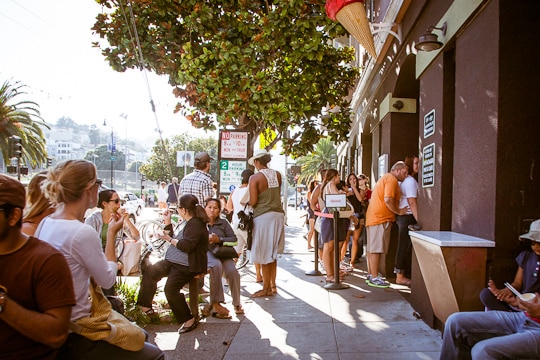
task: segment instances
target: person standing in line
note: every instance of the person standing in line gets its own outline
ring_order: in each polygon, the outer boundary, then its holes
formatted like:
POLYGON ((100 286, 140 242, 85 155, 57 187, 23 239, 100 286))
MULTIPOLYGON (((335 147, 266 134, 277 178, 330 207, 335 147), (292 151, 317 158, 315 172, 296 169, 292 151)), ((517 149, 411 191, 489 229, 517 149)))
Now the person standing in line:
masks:
POLYGON ((367 242, 367 251, 368 269, 369 273, 366 281, 369 286, 380 288, 386 288, 391 285, 378 274, 381 254, 387 253, 390 239, 392 224, 395 220, 395 215, 402 215, 406 213, 407 207, 403 208, 399 208, 399 202, 401 194, 398 182, 403 180, 407 176, 408 168, 406 164, 402 161, 398 161, 392 167, 390 172, 382 176, 376 184, 373 190, 366 216, 367 242))
POLYGON ((167 205, 170 206, 177 206, 179 195, 181 195, 181 193, 179 193, 179 189, 178 178, 173 176, 172 181, 168 186, 167 189, 167 195, 168 193, 167 200, 167 205))
POLYGON ((341 265, 348 271, 353 269, 355 260, 357 256, 358 252, 359 241, 365 217, 365 216, 362 206, 362 202, 365 198, 365 191, 360 188, 358 179, 355 174, 350 174, 347 176, 346 185, 348 186, 347 199, 353 207, 354 213, 351 219, 351 223, 346 235, 344 243, 341 249, 341 257, 342 261, 341 265), (350 261, 348 262, 345 260, 351 235, 352 235, 352 241, 350 253, 350 261))
MULTIPOLYGON (((349 220, 339 218, 336 225, 333 218, 322 217, 320 237, 323 243, 323 261, 326 272, 326 282, 329 283, 335 282, 336 275, 342 277, 346 274, 335 274, 334 271, 334 251, 340 251, 340 248, 335 248, 334 226, 337 226, 338 242, 341 245, 344 241, 347 230, 349 224, 349 220)), ((338 171, 334 169, 329 169, 326 172, 318 202, 320 204, 324 204, 322 212, 329 213, 328 209, 326 207, 326 195, 330 195, 345 194, 346 192, 337 188, 341 181, 338 171)))
POLYGON ((206 152, 200 152, 195 155, 194 162, 194 171, 183 178, 180 184, 180 194, 191 194, 197 197, 199 204, 204 204, 205 199, 214 197, 214 190, 212 178, 210 172, 211 161, 213 158, 206 152))
MULTIPOLYGON (((229 196, 226 206, 228 211, 232 214, 232 220, 231 224, 234 231, 237 237, 239 243, 235 247, 239 255, 241 254, 244 248, 247 244, 247 237, 248 235, 246 230, 242 230, 237 227, 240 221, 237 213, 245 208, 240 202, 246 194, 248 190, 248 186, 249 178, 255 173, 250 169, 245 169, 241 174, 241 182, 240 186, 234 189, 229 196)), ((245 211, 249 211, 247 207, 245 211)), ((262 282, 262 274, 260 279, 262 282)), ((257 277, 257 282, 259 279, 257 277)))
POLYGON ((157 195, 158 199, 158 208, 161 209, 166 209, 167 207, 167 199, 168 195, 167 188, 167 184, 163 181, 161 181, 160 186, 159 186, 157 195))
MULTIPOLYGON (((326 173, 327 169, 320 169, 319 173, 321 181, 316 185, 309 198, 310 204, 310 208, 315 212, 320 212, 324 210, 324 204, 319 204, 319 200, 322 188, 322 182, 325 178, 326 173)), ((317 231, 314 231, 314 238, 315 236, 314 244, 317 248, 318 253, 318 257, 321 261, 323 257, 323 244, 320 235, 317 231)), ((314 227, 315 229, 315 222, 317 221, 317 217, 315 214, 314 227)))
POLYGON ((20 182, 6 175, 0 175, 0 335, 1 358, 12 359, 56 359, 57 351, 68 337, 69 323, 72 306, 76 303, 70 269, 63 255, 49 244, 21 232, 22 216, 25 205, 25 188, 20 182))
POLYGON ((43 171, 33 176, 28 185, 27 200, 27 206, 25 207, 22 222, 22 232, 30 236, 34 235, 36 229, 43 218, 55 212, 55 209, 47 198, 46 198, 41 189, 41 184, 46 178, 47 171, 43 171))
POLYGON ((177 330, 180 334, 193 331, 199 324, 198 314, 192 314, 183 294, 180 290, 195 277, 207 273, 207 255, 209 240, 207 226, 209 219, 204 208, 198 202, 197 198, 191 194, 185 194, 180 197, 178 212, 184 221, 177 234, 169 235, 173 230, 170 211, 166 210, 164 215, 165 231, 159 237, 171 244, 166 250, 165 259, 149 266, 143 274, 138 296, 137 304, 141 306, 141 310, 149 315, 153 314, 152 301, 157 289, 157 283, 164 277, 168 277, 164 289, 166 297, 175 318, 182 326, 177 330))
POLYGON ((285 243, 284 220, 284 213, 281 202, 281 173, 267 167, 271 159, 271 154, 264 150, 256 152, 248 161, 250 165, 254 166, 258 172, 249 178, 249 200, 248 204, 254 208, 253 241, 250 257, 252 262, 261 264, 263 283, 263 288, 252 295, 251 298, 271 296, 277 293, 276 281, 277 273, 277 255, 283 253, 285 243))
POLYGON ((317 180, 314 179, 309 182, 308 186, 308 190, 306 196, 306 208, 308 216, 308 225, 309 227, 307 237, 307 245, 308 251, 314 249, 313 240, 315 232, 314 227, 315 221, 317 217, 311 207, 311 196, 315 188, 318 184, 317 180))
MULTIPOLYGON (((48 175, 42 186, 45 194, 57 207, 55 213, 43 219, 37 230, 40 238, 57 248, 65 257, 69 265, 74 286, 76 301, 71 313, 71 322, 90 316, 91 312, 91 302, 89 298, 89 289, 91 276, 100 287, 111 288, 115 282, 118 269, 116 260, 115 247, 116 234, 123 227, 123 217, 118 215, 109 223, 105 248, 103 252, 100 236, 95 229, 83 222, 86 209, 96 207, 100 182, 97 178, 95 164, 86 160, 66 160, 49 169, 48 175)), ((146 342, 140 351, 129 351, 102 340, 97 342, 72 331, 60 351, 57 359, 105 359, 156 360, 165 358, 163 352, 156 346, 146 342)))
POLYGON ((411 280, 405 274, 410 271, 410 264, 412 253, 412 245, 409 233, 409 225, 417 224, 418 216, 417 198, 418 196, 418 184, 414 176, 418 173, 419 165, 419 158, 415 155, 408 155, 404 161, 408 168, 408 174, 404 180, 400 184, 401 197, 399 204, 399 208, 408 208, 406 214, 402 215, 396 215, 396 223, 398 227, 398 242, 395 260, 394 272, 396 275, 396 284, 400 285, 411 286, 411 280))

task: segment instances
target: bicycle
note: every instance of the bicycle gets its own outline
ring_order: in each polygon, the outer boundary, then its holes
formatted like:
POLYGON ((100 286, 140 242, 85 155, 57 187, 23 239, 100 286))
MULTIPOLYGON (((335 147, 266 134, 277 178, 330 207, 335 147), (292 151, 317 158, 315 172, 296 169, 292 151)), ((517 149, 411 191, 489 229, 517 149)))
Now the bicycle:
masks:
POLYGON ((245 267, 249 262, 249 260, 247 254, 247 245, 244 245, 244 246, 235 264, 236 269, 239 270, 245 267))

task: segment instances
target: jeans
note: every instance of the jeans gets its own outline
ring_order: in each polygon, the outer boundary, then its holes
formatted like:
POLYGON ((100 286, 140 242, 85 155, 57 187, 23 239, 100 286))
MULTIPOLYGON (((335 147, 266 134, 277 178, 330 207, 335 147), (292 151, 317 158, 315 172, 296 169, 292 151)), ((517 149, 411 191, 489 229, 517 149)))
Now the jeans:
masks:
POLYGON ((410 215, 396 215, 396 223, 398 227, 398 242, 395 260, 394 273, 398 274, 402 274, 406 272, 405 270, 409 268, 412 254, 412 245, 410 237, 408 233, 408 226, 412 224, 416 223, 413 215, 409 214, 410 215))
POLYGON ((530 319, 522 312, 488 311, 490 312, 465 312, 452 314, 446 321, 440 357, 441 360, 454 359, 536 359, 540 359, 540 324, 530 319))
POLYGON ((75 333, 71 333, 64 344, 59 350, 57 359, 62 360, 81 360, 85 359, 116 360, 162 360, 165 358, 163 352, 155 345, 145 342, 143 349, 136 351, 131 351, 122 349, 105 341, 93 341, 75 333))

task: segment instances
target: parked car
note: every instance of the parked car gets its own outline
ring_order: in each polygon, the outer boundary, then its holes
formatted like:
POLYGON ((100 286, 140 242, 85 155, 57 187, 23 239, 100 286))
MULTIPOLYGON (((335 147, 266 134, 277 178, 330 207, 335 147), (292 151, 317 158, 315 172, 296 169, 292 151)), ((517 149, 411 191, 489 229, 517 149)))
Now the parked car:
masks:
POLYGON ((118 191, 119 196, 121 201, 121 205, 131 214, 135 214, 138 216, 140 216, 143 208, 146 206, 143 200, 139 198, 132 192, 118 191))

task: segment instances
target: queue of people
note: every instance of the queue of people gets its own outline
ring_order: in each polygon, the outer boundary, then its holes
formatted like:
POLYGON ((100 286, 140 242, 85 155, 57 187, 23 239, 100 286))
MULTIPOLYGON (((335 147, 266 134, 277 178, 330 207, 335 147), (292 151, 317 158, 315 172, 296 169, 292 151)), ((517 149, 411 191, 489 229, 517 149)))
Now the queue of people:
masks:
MULTIPOLYGON (((74 323, 90 314, 89 285, 92 280, 104 289, 113 288, 118 267, 114 246, 117 237, 127 231, 135 240, 140 236, 137 229, 120 207, 118 194, 113 190, 98 191, 100 183, 93 164, 85 160, 69 160, 58 164, 47 172, 37 174, 28 186, 28 195, 17 180, 0 174, 0 212, 2 236, 0 242, 0 334, 0 346, 11 357, 22 358, 79 359, 93 357, 121 359, 164 359, 163 351, 146 341, 139 351, 129 351, 103 340, 92 340, 68 329, 74 323), (9 267, 22 265, 25 271, 10 275, 9 267), (97 206, 101 209, 85 219, 86 208, 97 206), (40 321, 31 327, 23 320, 31 317, 40 321)), ((181 324, 179 334, 191 332, 199 326, 199 314, 192 313, 181 290, 191 279, 210 274, 210 303, 202 310, 203 315, 226 319, 231 318, 229 309, 224 306, 223 277, 227 282, 231 293, 233 310, 238 316, 244 313, 240 298, 240 277, 233 257, 219 258, 212 249, 221 246, 237 247, 239 237, 245 238, 235 219, 232 225, 223 217, 221 199, 210 197, 198 200, 210 191, 208 153, 194 158, 200 172, 185 182, 185 194, 180 190, 176 203, 183 224, 174 234, 169 211, 164 212, 165 230, 160 237, 171 244, 163 260, 150 266, 143 275, 137 303, 145 313, 152 314, 152 301, 160 279, 166 276, 165 295, 175 318, 181 324)), ((329 194, 346 194, 354 215, 333 225, 333 218, 323 217, 319 235, 327 283, 347 275, 346 271, 334 274, 333 251, 340 251, 344 257, 347 242, 352 240, 348 267, 352 267, 359 247, 358 239, 365 226, 367 237, 368 286, 383 288, 390 286, 379 273, 379 259, 388 249, 390 229, 395 224, 398 231, 398 245, 395 263, 396 284, 411 286, 407 265, 410 256, 410 239, 405 229, 418 222, 417 191, 418 156, 411 155, 395 163, 388 174, 383 175, 371 192, 366 175, 349 174, 343 184, 336 169, 325 170, 322 184, 310 183, 307 199, 313 214, 326 214, 325 196, 329 194), (339 248, 334 248, 334 226, 338 226, 339 248)), ((540 257, 540 219, 531 224, 530 231, 519 238, 530 246, 517 257, 518 270, 511 285, 523 293, 536 294, 527 299, 518 297, 507 288, 498 288, 492 280, 480 295, 487 311, 455 313, 446 320, 440 359, 485 358, 540 358, 540 300, 538 280, 540 257)), ((254 212, 254 227, 250 259, 261 266, 262 289, 253 294, 251 298, 270 297, 276 294, 277 259, 284 249, 284 215, 280 200, 281 174, 268 167, 272 155, 260 150, 248 161, 258 172, 246 171, 242 174, 242 184, 226 205, 234 213, 249 206, 254 212)))

